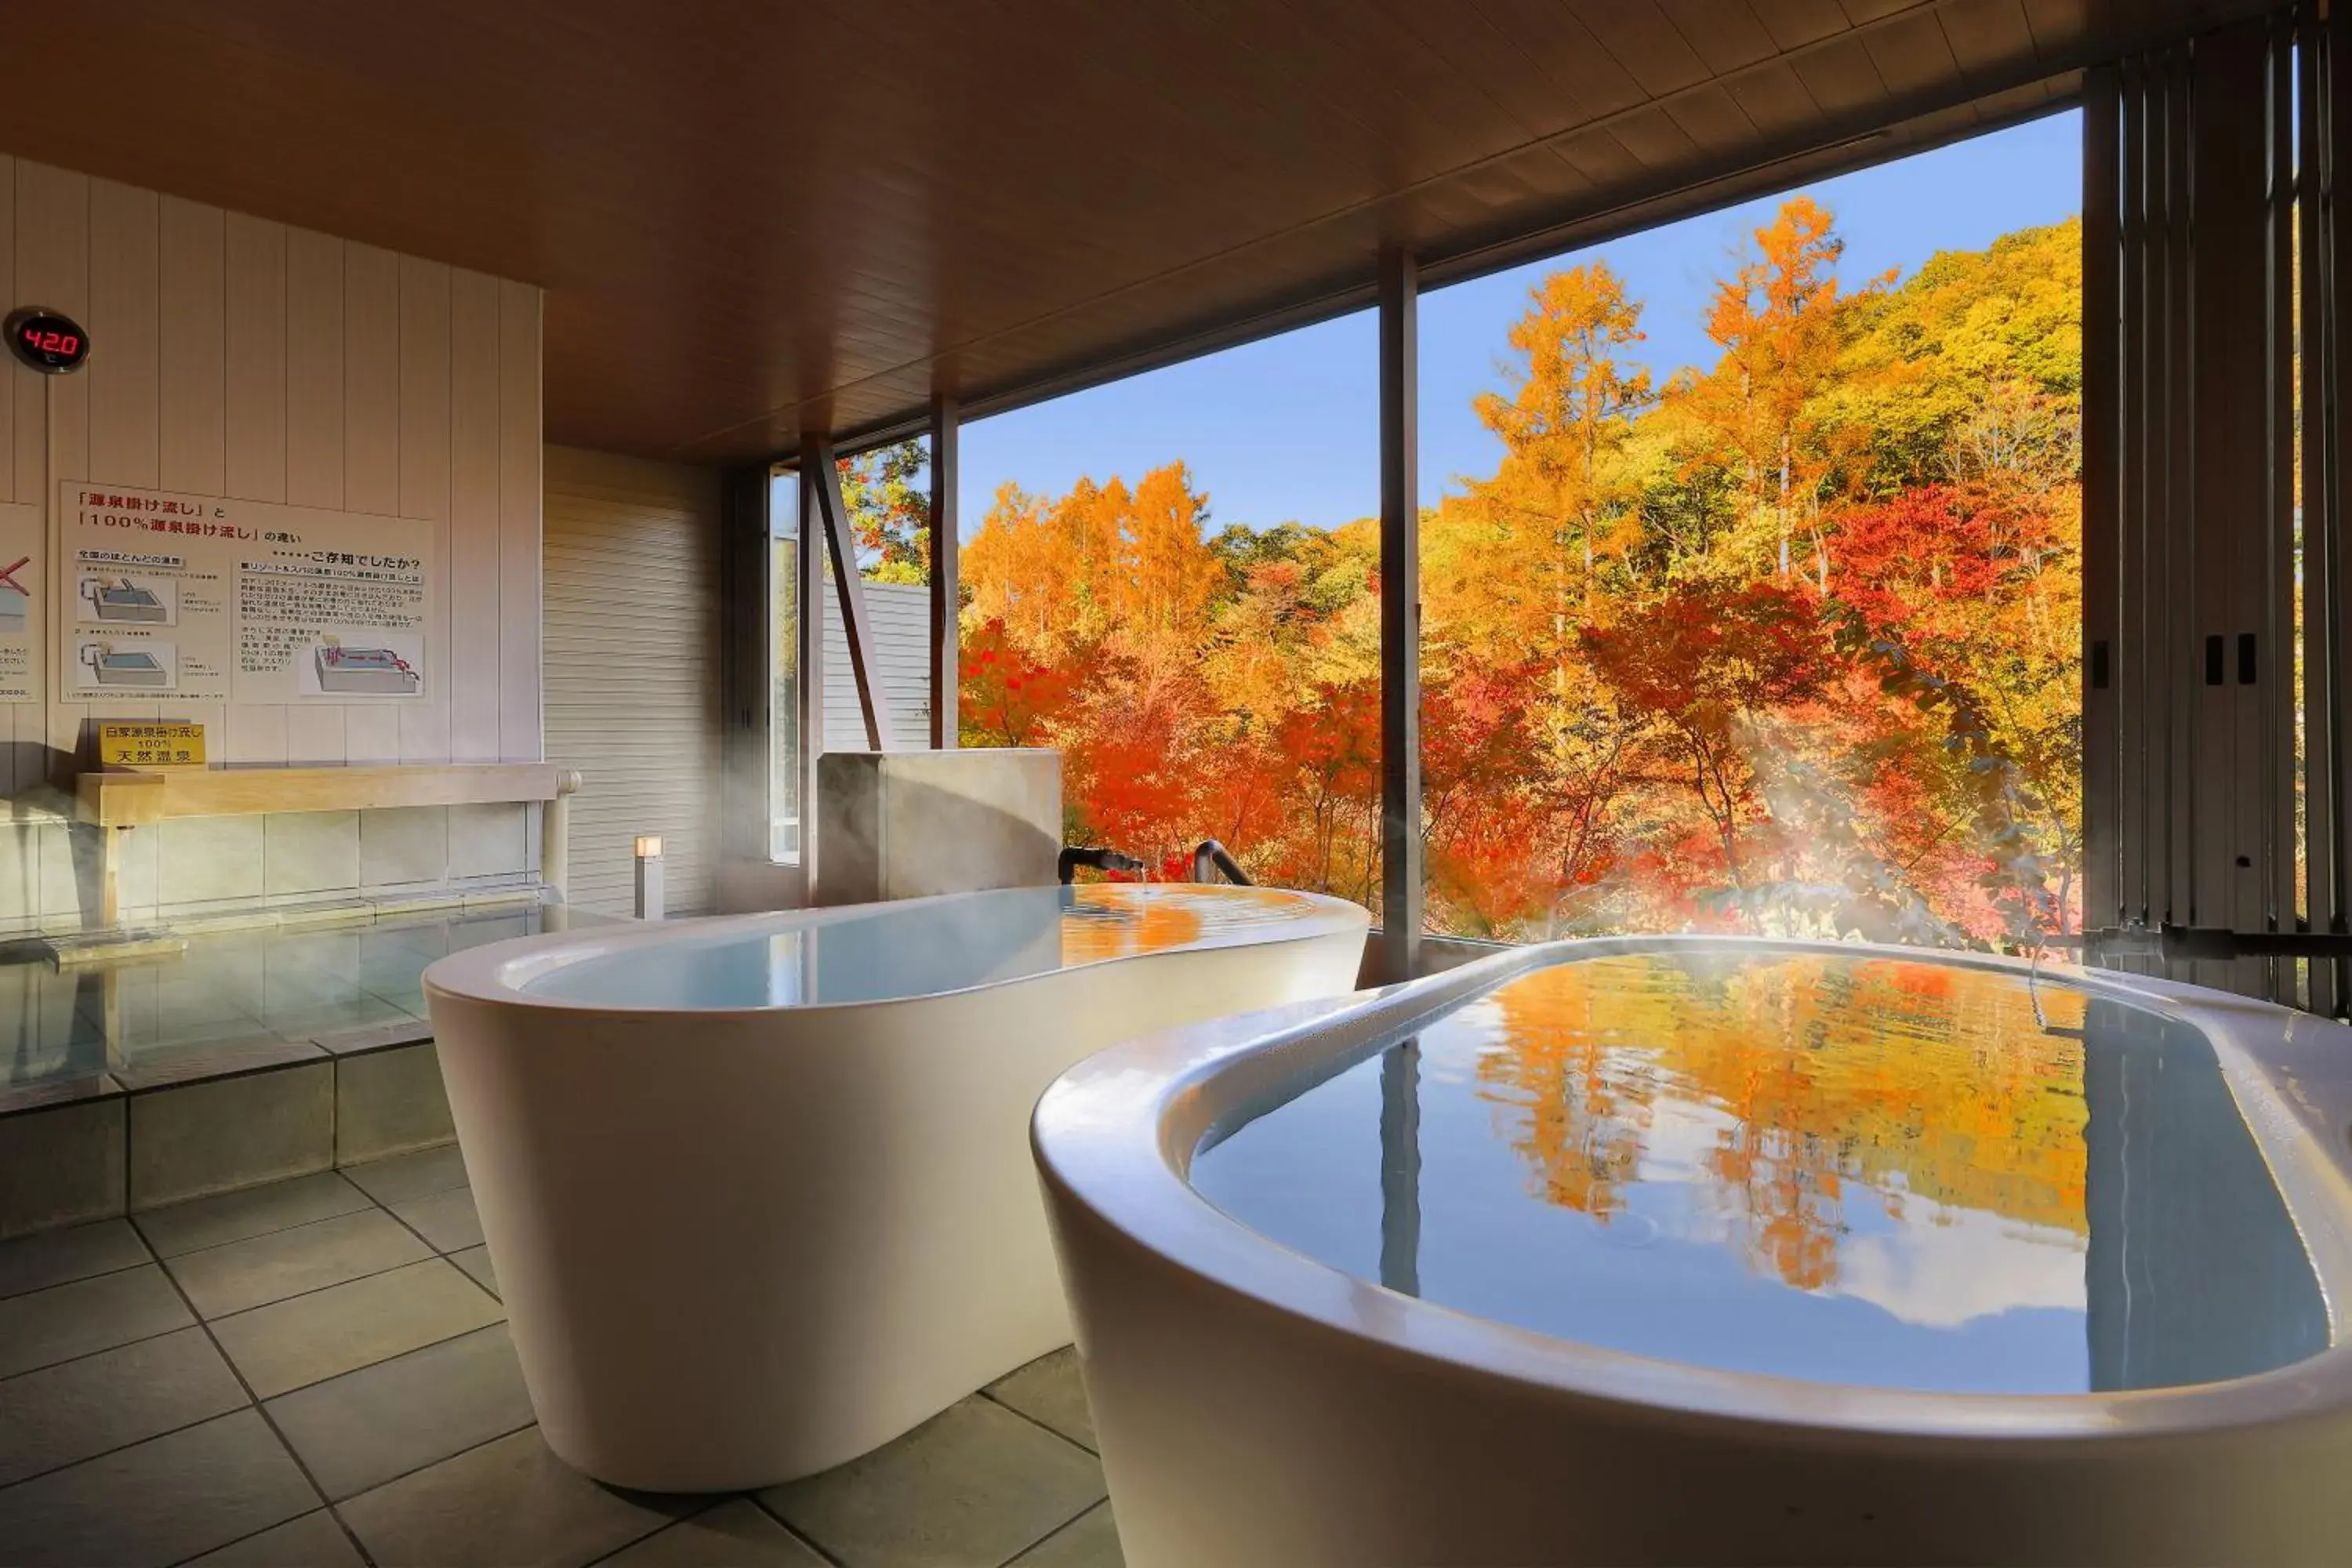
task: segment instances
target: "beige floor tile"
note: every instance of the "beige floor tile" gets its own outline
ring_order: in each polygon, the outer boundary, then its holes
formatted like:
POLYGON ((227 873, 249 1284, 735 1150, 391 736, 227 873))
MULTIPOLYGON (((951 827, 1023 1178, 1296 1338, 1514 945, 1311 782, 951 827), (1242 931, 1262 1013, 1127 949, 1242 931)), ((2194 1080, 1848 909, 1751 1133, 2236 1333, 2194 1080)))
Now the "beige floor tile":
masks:
POLYGON ((467 1185, 468 1179, 458 1146, 449 1145, 343 1167, 341 1173, 383 1204, 390 1205, 467 1185))
POLYGON ((751 1501, 738 1498, 670 1526, 603 1560, 598 1568, 825 1568, 825 1560, 751 1501))
POLYGON ((331 1510, 320 1509, 194 1560, 186 1568, 364 1568, 363 1559, 331 1510))
POLYGON ((963 1563, 1003 1563, 1104 1499, 1106 1490, 1096 1457, 989 1400, 975 1396, 961 1403, 883 1448, 820 1476, 761 1491, 760 1500, 787 1523, 850 1568, 934 1568, 963 1563))
POLYGON ((148 1211, 133 1216, 133 1221, 160 1256, 167 1258, 370 1207, 368 1196, 331 1171, 148 1211))
POLYGON ((1012 1568, 1125 1568, 1110 1504, 1107 1500, 1014 1559, 1012 1568))
POLYGON ((0 1378, 191 1325, 195 1320, 161 1268, 151 1264, 0 1300, 0 1378))
POLYGON ((10 1568, 102 1564, 114 1568, 177 1563, 317 1508, 318 1496, 257 1413, 248 1408, 0 1490, 0 1539, 10 1568))
POLYGON ((372 1208, 173 1257, 165 1263, 202 1317, 214 1319, 421 1260, 431 1253, 408 1228, 381 1209, 372 1208))
POLYGON ((245 1406, 248 1401, 233 1373, 201 1329, 188 1328, 0 1381, 0 1486, 82 1460, 245 1406))
POLYGON ((500 1294, 494 1267, 485 1247, 478 1246, 449 1254, 449 1260, 462 1268, 484 1289, 495 1296, 500 1294))
POLYGON ((663 1526, 679 1511, 700 1506, 702 1500, 652 1498, 609 1489, 571 1469, 549 1452, 535 1427, 483 1445, 339 1505, 339 1511, 381 1568, 488 1568, 523 1563, 551 1565, 588 1563, 663 1526))
POLYGON ((137 1266, 149 1260, 149 1252, 127 1220, 118 1218, 28 1236, 0 1243, 0 1299, 137 1266))
POLYGON ((503 1320, 499 1303, 445 1260, 435 1258, 217 1320, 211 1325, 223 1348, 259 1397, 266 1399, 503 1320))
POLYGON ((1075 1346, 1065 1346, 1019 1369, 988 1387, 987 1393, 1002 1403, 1093 1451, 1098 1448, 1075 1346))
POLYGON ((484 1237, 469 1187, 462 1187, 387 1205, 393 1213, 424 1237, 436 1251, 446 1254, 483 1244, 484 1237))
POLYGON ((505 1324, 497 1324, 320 1383, 268 1402, 269 1416, 331 1500, 350 1497, 531 1424, 533 1414, 505 1324))

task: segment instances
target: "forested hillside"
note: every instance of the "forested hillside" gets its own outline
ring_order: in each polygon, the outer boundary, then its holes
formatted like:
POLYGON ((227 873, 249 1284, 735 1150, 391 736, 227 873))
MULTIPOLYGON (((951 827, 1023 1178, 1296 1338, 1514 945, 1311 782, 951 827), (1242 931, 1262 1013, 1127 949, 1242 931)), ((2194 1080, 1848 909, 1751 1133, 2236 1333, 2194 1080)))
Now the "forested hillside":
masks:
MULTIPOLYGON (((1978 253, 1938 255, 1909 279, 1844 277, 1832 215, 1802 195, 1788 201, 1721 278, 1705 324, 1714 363, 1673 369, 1644 361, 1642 302, 1601 260, 1563 268, 1537 287, 1507 346, 1519 374, 1477 403, 1505 453, 1495 473, 1461 481, 1423 519, 1425 820, 1433 928, 1512 939, 1620 929, 1727 929, 1984 942, 2073 924, 2079 847, 2079 226, 2021 231, 1978 253)), ((1377 901, 1379 789, 1376 525, 1212 529, 1209 498, 1175 452, 1166 467, 1045 497, 1004 488, 964 552, 965 743, 1060 745, 1067 754, 1071 836, 1121 847, 1174 870, 1195 840, 1220 837, 1258 879, 1377 901)), ((903 479, 886 455, 853 472, 872 550, 919 577, 922 549, 903 479)))

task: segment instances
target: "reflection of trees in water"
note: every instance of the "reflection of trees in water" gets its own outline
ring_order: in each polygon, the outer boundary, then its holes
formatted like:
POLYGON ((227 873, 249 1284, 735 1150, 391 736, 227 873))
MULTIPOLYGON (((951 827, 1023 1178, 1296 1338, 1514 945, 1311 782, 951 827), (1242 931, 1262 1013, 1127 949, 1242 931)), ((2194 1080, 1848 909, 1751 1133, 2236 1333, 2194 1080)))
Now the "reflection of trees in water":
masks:
MULTIPOLYGON (((1752 1268, 1804 1289, 1836 1279, 1846 1183, 1861 1183, 1899 1221, 1906 1195, 2079 1234, 2085 1230, 2083 1061, 2080 1041, 2044 1032, 2026 987, 2010 976, 1924 963, 1805 957, 1716 963, 1629 957, 1559 965, 1522 978, 1496 994, 1502 1042, 1481 1058, 1479 1076, 1507 1138, 1531 1163, 1535 1192, 1607 1224, 1637 1182, 1664 1108, 1728 1121, 1694 1169, 1674 1178, 1699 1184, 1752 1268)), ((2085 1005, 2080 993, 2048 987, 2041 999, 2051 1026, 2080 1029, 2085 1005)))

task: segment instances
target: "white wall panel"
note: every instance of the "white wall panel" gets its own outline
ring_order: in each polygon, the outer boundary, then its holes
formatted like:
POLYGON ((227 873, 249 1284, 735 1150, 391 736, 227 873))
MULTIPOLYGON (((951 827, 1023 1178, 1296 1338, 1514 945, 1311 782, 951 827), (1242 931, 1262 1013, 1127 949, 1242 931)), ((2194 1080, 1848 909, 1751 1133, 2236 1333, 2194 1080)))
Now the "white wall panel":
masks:
POLYGON ((719 541, 720 494, 717 472, 550 447, 545 455, 546 737, 549 759, 580 769, 584 782, 571 808, 571 900, 605 912, 629 913, 634 900, 633 840, 640 833, 662 837, 670 911, 698 912, 713 907, 720 760, 719 541))
MULTIPOLYGON (((0 156, 0 298, 58 309, 83 321, 94 339, 90 364, 75 375, 44 377, 9 360, 0 369, 0 498, 55 507, 57 480, 80 479, 422 518, 434 522, 437 615, 427 650, 430 699, 421 703, 285 706, 142 700, 106 704, 104 716, 192 718, 205 722, 215 760, 242 765, 535 758, 541 754, 540 296, 536 289, 35 163, 0 156)), ((14 794, 66 781, 93 709, 88 704, 0 704, 0 789, 14 794)), ((18 913, 0 889, 0 922, 18 913)))

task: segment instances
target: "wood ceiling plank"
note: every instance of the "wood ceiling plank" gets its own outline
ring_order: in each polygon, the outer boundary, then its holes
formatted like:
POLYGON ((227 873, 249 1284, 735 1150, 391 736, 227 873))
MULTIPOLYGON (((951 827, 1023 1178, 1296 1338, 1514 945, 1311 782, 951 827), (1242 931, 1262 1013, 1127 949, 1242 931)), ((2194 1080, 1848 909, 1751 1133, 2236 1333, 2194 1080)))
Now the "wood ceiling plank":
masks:
POLYGON ((1775 61, 1762 68, 1745 72, 1726 85, 1727 89, 1762 136, 1783 137, 1821 120, 1821 111, 1794 68, 1784 61, 1775 61))
POLYGON ((1664 109, 1674 121, 1696 147, 1708 153, 1721 153, 1743 146, 1754 146, 1758 140, 1758 128, 1726 88, 1711 85, 1676 96, 1664 109))
POLYGON ((105 6, 26 6, 12 18, 19 57, 77 59, 116 97, 172 103, 173 118, 89 112, 76 78, 18 72, 0 105, 0 145, 28 158, 383 249, 543 285, 549 435, 631 452, 751 457, 815 419, 844 432, 918 414, 935 385, 986 399, 1114 359, 1354 295, 1381 242, 1409 239, 1441 258, 1575 231, 1595 215, 1671 210, 1680 190, 1744 188, 1742 169, 1864 131, 1927 110, 1946 131, 2052 101, 2033 79, 2083 62, 2118 27, 2189 27, 2255 8, 2252 0, 802 0, 798 5, 647 7, 639 0, 110 0, 105 6))
MULTIPOLYGON (((2093 31, 2090 0, 2026 0, 2026 16, 2038 51, 2048 56, 2061 56, 2081 44, 2093 31)), ((2136 33, 2149 26, 2153 18, 2144 14, 2145 5, 2132 5, 2128 16, 2114 18, 2119 26, 2129 26, 2136 33)), ((2189 18, 2183 17, 2182 34, 2194 30, 2189 18)))
POLYGON ((1691 46, 1653 0, 1570 0, 1570 8, 1587 29, 1649 96, 1654 97, 1700 83, 1712 74, 1691 46))
POLYGON ((1559 0, 1471 0, 1472 8, 1517 47, 1578 110, 1575 122, 1580 124, 1641 103, 1647 95, 1634 79, 1559 0))
POLYGON ((1756 14, 1782 52, 1796 49, 1850 30, 1852 23, 1835 0, 1749 0, 1756 14))
POLYGON ((1857 27, 1916 8, 1922 4, 1922 0, 1839 0, 1840 8, 1850 24, 1857 27))
POLYGON ((1886 102, 1886 89, 1863 39, 1850 36, 1831 41, 1798 56, 1791 64, 1810 95, 1825 116, 1841 119, 1860 117, 1881 107, 1886 102))
POLYGON ((1937 16, 1948 44, 1963 72, 1974 77, 1994 72, 2021 58, 2034 58, 2036 52, 2032 30, 2027 20, 2024 0, 1948 0, 1937 16))
POLYGON ((1911 101, 1939 91, 1949 93, 1960 79, 1960 69, 1935 12, 1918 9, 1862 34, 1864 46, 1889 94, 1899 101, 1911 101))
POLYGON ((1513 40, 1478 10, 1436 14, 1413 0, 1374 0, 1374 7, 1511 116, 1525 139, 1541 138, 1568 128, 1596 112, 1559 89, 1513 40))
POLYGON ((1720 75, 1771 58, 1780 47, 1746 0, 1659 0, 1660 9, 1714 75, 1720 75))
POLYGON ((1608 128, 1611 133, 1650 172, 1687 167, 1698 160, 1702 149, 1664 108, 1654 105, 1614 119, 1608 128))

